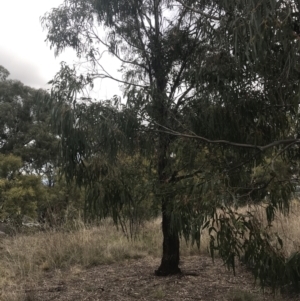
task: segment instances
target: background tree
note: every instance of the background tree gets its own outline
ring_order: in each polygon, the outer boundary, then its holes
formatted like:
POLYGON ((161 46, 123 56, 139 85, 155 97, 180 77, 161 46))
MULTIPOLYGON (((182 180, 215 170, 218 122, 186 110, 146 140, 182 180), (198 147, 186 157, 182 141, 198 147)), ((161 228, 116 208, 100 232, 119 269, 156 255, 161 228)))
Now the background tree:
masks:
POLYGON ((38 90, 25 86, 21 82, 9 79, 9 71, 0 65, 0 171, 1 185, 0 208, 0 220, 4 219, 21 224, 24 216, 43 222, 50 226, 59 225, 79 216, 83 210, 83 194, 71 184, 67 185, 63 178, 59 178, 58 162, 59 158, 58 139, 51 127, 50 123, 51 109, 47 103, 48 93, 42 90, 38 90))
POLYGON ((33 175, 23 175, 19 172, 22 166, 22 162, 21 158, 11 155, 6 155, 0 154, 0 220, 8 220, 13 224, 21 227, 23 218, 26 216, 33 219, 37 219, 37 214, 38 202, 42 201, 45 195, 46 190, 41 181, 40 177, 33 175))
MULTIPOLYGON (((298 155, 298 144, 299 66, 299 42, 297 29, 299 8, 297 3, 273 0, 253 1, 212 1, 118 0, 109 2, 100 0, 81 1, 67 0, 58 8, 53 10, 42 18, 42 22, 48 33, 47 39, 57 55, 67 47, 74 47, 79 57, 85 57, 90 64, 88 73, 77 76, 75 70, 64 64, 52 83, 53 114, 63 149, 63 168, 68 180, 75 177, 78 184, 85 185, 93 193, 87 204, 96 200, 95 205, 87 208, 105 217, 104 206, 98 206, 103 190, 113 192, 109 187, 111 180, 100 189, 94 189, 102 179, 114 174, 114 169, 120 162, 119 157, 140 154, 155 166, 152 190, 155 196, 154 204, 160 204, 162 213, 163 253, 161 264, 156 275, 167 275, 179 272, 179 235, 183 234, 199 242, 201 227, 212 216, 210 232, 217 231, 217 240, 212 236, 212 252, 216 247, 227 263, 234 266, 234 259, 247 245, 237 240, 239 234, 254 230, 251 216, 241 217, 230 209, 228 205, 265 201, 270 222, 277 208, 286 208, 293 189, 290 175, 286 173, 284 179, 278 177, 274 162, 280 157, 286 160, 296 160, 298 155), (101 56, 103 47, 122 62, 123 84, 126 105, 120 105, 118 101, 93 103, 85 105, 79 102, 84 88, 98 78, 114 78, 101 66, 101 56), (254 180, 253 171, 258 164, 270 176, 261 181, 254 180), (270 182, 279 192, 266 199, 270 182), (95 161, 99 162, 96 170, 88 167, 95 161), (105 38, 98 31, 105 27, 105 38), (221 224, 219 228, 214 227, 215 220, 221 224), (265 159, 270 156, 272 165, 265 159), (221 215, 217 209, 222 209, 221 215)), ((115 192, 113 210, 121 204, 130 202, 131 195, 125 193, 126 187, 122 186, 115 192)))
POLYGON ((54 170, 58 156, 58 141, 51 130, 49 122, 50 113, 50 109, 46 104, 45 100, 47 95, 47 91, 38 90, 25 86, 19 81, 8 79, 9 73, 5 68, 1 66, 0 73, 0 97, 0 152, 3 154, 13 154, 22 158, 24 171, 28 173, 37 173, 48 178, 49 185, 51 186, 51 178, 54 174, 54 170))

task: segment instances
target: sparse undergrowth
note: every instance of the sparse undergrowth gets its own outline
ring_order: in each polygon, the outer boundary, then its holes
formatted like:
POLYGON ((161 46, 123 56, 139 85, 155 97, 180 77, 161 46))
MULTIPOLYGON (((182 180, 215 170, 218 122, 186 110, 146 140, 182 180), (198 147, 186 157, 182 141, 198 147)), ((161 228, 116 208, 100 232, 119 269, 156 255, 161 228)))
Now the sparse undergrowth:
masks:
MULTIPOLYGON (((74 231, 49 231, 26 235, 17 235, 13 237, 2 238, 0 242, 0 290, 3 296, 5 291, 9 294, 15 296, 15 290, 11 288, 29 279, 33 281, 40 278, 42 274, 48 271, 61 270, 69 269, 75 266, 83 268, 134 259, 142 258, 147 256, 156 257, 160 257, 161 253, 161 244, 162 238, 159 220, 147 223, 141 230, 140 234, 135 240, 131 241, 126 238, 121 231, 117 230, 109 219, 102 222, 99 226, 87 227, 79 223, 74 231)), ((183 255, 191 255, 200 254, 196 246, 192 247, 183 242, 182 247, 183 255)), ((4 300, 20 300, 17 298, 13 297, 4 300)))
MULTIPOLYGON (((23 301, 31 296, 24 297, 24 285, 29 282, 34 283, 46 276, 47 272, 56 273, 63 271, 89 268, 93 266, 104 265, 131 260, 145 258, 161 258, 161 244, 162 238, 160 228, 160 220, 147 222, 142 229, 138 238, 132 241, 128 241, 121 231, 117 231, 110 220, 105 220, 98 226, 88 227, 79 222, 73 231, 51 231, 32 233, 27 235, 21 234, 11 237, 0 238, 0 300, 23 301)), ((300 242, 299 234, 300 222, 298 218, 300 210, 299 204, 294 202, 289 216, 279 215, 274 224, 273 231, 278 233, 283 237, 286 255, 299 250, 300 242)), ((182 240, 181 245, 182 258, 207 252, 209 242, 208 235, 204 233, 200 250, 195 246, 191 247, 182 240)), ((238 297, 237 294, 229 295, 227 300, 251 300, 250 295, 241 293, 238 297)), ((156 299, 163 299, 164 293, 163 288, 155 292, 156 299)), ((256 215, 263 220, 262 208, 256 208, 256 215)))

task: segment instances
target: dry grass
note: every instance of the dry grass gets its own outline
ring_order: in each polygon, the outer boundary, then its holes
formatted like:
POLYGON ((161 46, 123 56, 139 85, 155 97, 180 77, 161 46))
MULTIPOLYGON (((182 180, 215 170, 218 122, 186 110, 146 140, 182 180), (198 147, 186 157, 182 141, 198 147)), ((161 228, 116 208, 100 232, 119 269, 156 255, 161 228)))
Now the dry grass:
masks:
MULTIPOLYGON (((286 256, 290 256, 293 252, 300 251, 300 234, 299 236, 300 229, 300 204, 299 200, 295 200, 291 202, 290 210, 289 214, 284 214, 280 212, 276 213, 275 219, 270 230, 272 233, 276 233, 282 238, 283 242, 283 251, 286 256)), ((254 206, 252 207, 246 207, 241 210, 244 211, 250 211, 260 221, 262 225, 266 227, 267 225, 265 209, 263 206, 254 206)))
MULTIPOLYGON (((26 235, 17 235, 14 237, 4 238, 0 240, 0 293, 0 300, 24 300, 23 293, 17 293, 24 282, 29 281, 35 282, 44 272, 63 269, 82 268, 134 259, 142 258, 147 256, 156 257, 161 257, 161 251, 162 235, 160 229, 160 221, 156 220, 145 224, 138 238, 133 241, 128 240, 121 231, 117 231, 111 221, 107 220, 102 222, 100 226, 94 227, 87 227, 82 224, 78 225, 76 230, 67 232, 59 231, 49 231, 26 235)), ((196 246, 192 247, 182 241, 182 255, 191 255, 200 254, 196 246)))
POLYGON ((258 300, 257 295, 253 294, 250 292, 245 291, 241 290, 233 290, 228 294, 229 296, 227 297, 229 297, 228 301, 260 301, 263 299, 259 298, 258 300))
MULTIPOLYGON (((29 295, 25 296, 23 288, 26 282, 34 283, 49 271, 57 273, 62 270, 69 270, 73 273, 79 272, 84 268, 92 266, 117 262, 122 262, 132 259, 147 257, 159 258, 161 254, 161 248, 162 238, 160 220, 146 223, 137 239, 133 241, 128 241, 121 231, 117 231, 110 220, 105 220, 97 227, 87 227, 82 224, 78 225, 76 230, 67 232, 61 231, 50 231, 24 235, 17 235, 13 237, 0 238, 0 300, 15 301, 34 300, 29 295)), ((299 250, 300 242, 300 237, 299 233, 300 225, 299 215, 300 211, 300 206, 299 202, 293 202, 289 217, 279 213, 274 224, 273 231, 278 232, 283 237, 286 253, 289 254, 299 250)), ((195 246, 191 247, 182 240, 181 251, 182 256, 196 255, 207 250, 209 240, 208 235, 204 233, 200 250, 195 246)), ((259 219, 264 220, 263 208, 251 208, 259 219)), ((163 298, 164 293, 162 288, 157 293, 157 299, 163 298)))

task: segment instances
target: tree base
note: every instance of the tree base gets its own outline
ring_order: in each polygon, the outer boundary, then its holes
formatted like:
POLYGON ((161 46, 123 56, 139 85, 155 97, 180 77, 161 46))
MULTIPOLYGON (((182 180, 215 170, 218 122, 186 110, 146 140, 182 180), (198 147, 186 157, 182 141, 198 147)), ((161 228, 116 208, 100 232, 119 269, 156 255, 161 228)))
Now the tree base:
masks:
POLYGON ((157 276, 164 277, 178 274, 182 274, 181 269, 179 267, 173 268, 164 268, 160 266, 156 271, 155 269, 155 275, 157 276))

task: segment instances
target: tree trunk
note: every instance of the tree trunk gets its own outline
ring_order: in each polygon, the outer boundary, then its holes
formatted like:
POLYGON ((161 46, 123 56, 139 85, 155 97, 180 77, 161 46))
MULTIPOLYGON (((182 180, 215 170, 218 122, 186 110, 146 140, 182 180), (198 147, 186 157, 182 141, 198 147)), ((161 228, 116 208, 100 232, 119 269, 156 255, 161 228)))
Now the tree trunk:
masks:
MULTIPOLYGON (((161 198, 162 220, 163 244, 163 252, 161 264, 159 268, 154 272, 158 276, 166 276, 181 273, 181 272, 178 266, 179 264, 179 235, 176 226, 171 224, 171 214, 173 198, 169 196, 162 195, 161 198)), ((167 168, 169 162, 168 153, 167 151, 170 143, 170 137, 160 132, 159 141, 158 166, 158 171, 159 183, 161 191, 165 191, 163 186, 168 183, 168 179, 170 175, 167 174, 167 168)))
POLYGON ((166 276, 181 273, 179 266, 179 237, 178 232, 175 228, 171 226, 171 220, 170 216, 167 211, 167 202, 165 199, 162 204, 162 220, 163 242, 163 253, 160 267, 155 271, 155 275, 160 276, 166 276))
MULTIPOLYGON (((167 133, 159 133, 158 146, 158 164, 157 169, 158 175, 159 189, 163 195, 161 197, 162 221, 163 243, 163 252, 161 264, 159 268, 154 272, 158 276, 165 276, 180 273, 179 264, 179 235, 176 226, 171 224, 172 223, 171 218, 172 204, 173 200, 171 196, 164 195, 164 186, 169 184, 169 180, 172 175, 172 168, 168 151, 172 139, 167 133)), ((165 94, 161 93, 157 99, 160 101, 157 107, 159 108, 159 123, 165 126, 168 126, 168 112, 165 107, 164 97, 160 96, 165 94)))
MULTIPOLYGON (((153 38, 153 43, 154 47, 153 52, 153 56, 151 59, 151 65, 153 69, 153 73, 155 80, 155 87, 153 95, 153 106, 155 113, 155 120, 162 126, 169 127, 169 112, 170 106, 166 91, 167 89, 168 76, 170 69, 166 69, 165 60, 165 50, 161 38, 161 34, 160 30, 161 26, 160 21, 160 0, 155 0, 153 1, 155 25, 155 34, 153 38)), ((158 276, 165 276, 180 273, 179 264, 179 239, 178 230, 171 224, 170 205, 173 200, 167 196, 161 196, 162 220, 163 244, 163 254, 161 264, 159 268, 154 272, 158 276)), ((168 156, 168 149, 170 145, 171 139, 170 135, 160 132, 158 136, 157 154, 158 164, 157 168, 159 185, 162 192, 168 180, 168 172, 170 173, 171 168, 168 164, 170 159, 168 156)), ((157 130, 162 130, 159 126, 157 130)))

